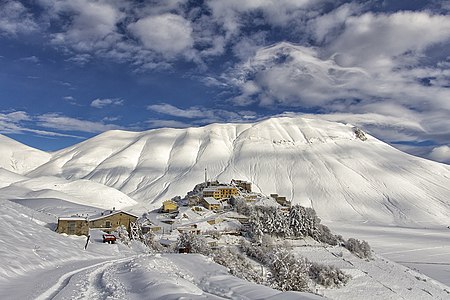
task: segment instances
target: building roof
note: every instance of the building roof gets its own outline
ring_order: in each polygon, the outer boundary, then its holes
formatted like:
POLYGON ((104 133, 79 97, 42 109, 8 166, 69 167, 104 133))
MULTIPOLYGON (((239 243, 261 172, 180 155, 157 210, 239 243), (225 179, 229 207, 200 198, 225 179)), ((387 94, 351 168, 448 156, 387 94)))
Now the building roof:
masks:
POLYGON ((131 216, 137 218, 139 218, 140 217, 131 213, 120 210, 107 210, 98 215, 93 216, 89 218, 89 221, 94 221, 102 219, 119 213, 123 213, 131 216))
POLYGON ((170 204, 168 203, 173 204, 177 205, 178 204, 174 201, 169 199, 170 200, 167 200, 163 201, 163 204, 167 204, 165 203, 170 204))
POLYGON ((87 217, 74 216, 72 217, 59 217, 58 220, 65 221, 87 221, 87 217))
POLYGON ((214 198, 212 197, 206 197, 205 196, 204 201, 210 205, 220 205, 220 202, 214 198))
POLYGON ((237 188, 233 186, 229 186, 221 185, 222 186, 218 186, 217 189, 237 189, 237 188))
POLYGON ((208 192, 212 192, 217 191, 221 189, 237 189, 236 187, 232 186, 221 185, 219 186, 210 187, 203 189, 204 193, 205 191, 208 192))

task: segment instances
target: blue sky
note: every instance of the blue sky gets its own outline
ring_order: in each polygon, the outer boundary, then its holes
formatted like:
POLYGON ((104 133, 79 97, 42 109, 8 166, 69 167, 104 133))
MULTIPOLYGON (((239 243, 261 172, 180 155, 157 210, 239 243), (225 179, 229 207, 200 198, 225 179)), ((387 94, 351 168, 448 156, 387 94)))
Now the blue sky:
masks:
POLYGON ((92 0, 2 0, 0 4, 0 133, 37 148, 50 151, 63 148, 110 129, 119 129, 140 131, 154 128, 199 126, 215 122, 250 122, 277 115, 305 114, 330 120, 352 123, 405 151, 440 161, 450 162, 450 1, 397 1, 265 0, 146 1, 92 0))

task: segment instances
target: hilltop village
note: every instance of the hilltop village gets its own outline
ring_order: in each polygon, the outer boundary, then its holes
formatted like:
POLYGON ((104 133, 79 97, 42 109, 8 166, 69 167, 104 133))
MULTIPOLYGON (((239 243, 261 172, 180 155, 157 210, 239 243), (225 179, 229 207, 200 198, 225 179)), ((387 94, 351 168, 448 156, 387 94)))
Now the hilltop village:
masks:
MULTIPOLYGON (((205 181, 197 185, 183 197, 177 196, 163 202, 160 208, 146 213, 141 216, 125 211, 113 209, 104 211, 96 215, 90 216, 81 216, 59 217, 56 231, 62 233, 88 236, 90 231, 99 230, 107 234, 115 233, 120 228, 128 233, 130 239, 143 240, 145 235, 150 233, 164 246, 170 246, 175 244, 180 234, 186 233, 204 236, 210 246, 217 246, 220 242, 219 236, 226 235, 241 235, 248 225, 249 217, 239 212, 238 206, 243 203, 250 205, 273 206, 281 211, 288 212, 292 204, 285 197, 273 193, 269 197, 252 191, 252 182, 232 179, 230 183, 222 183, 218 181, 205 181)), ((223 243, 229 243, 228 239, 223 243)), ((181 251, 189 251, 185 249, 181 251)))
POLYGON ((215 262, 226 267, 231 274, 251 282, 267 285, 283 291, 316 291, 317 287, 326 288, 343 287, 352 277, 338 268, 313 262, 293 254, 292 249, 300 247, 336 247, 333 251, 346 249, 358 258, 367 260, 371 258, 371 249, 366 242, 353 239, 344 240, 341 236, 333 235, 328 227, 322 224, 313 209, 291 204, 285 197, 274 194, 267 196, 252 191, 252 184, 246 181, 233 179, 230 183, 206 180, 196 186, 183 197, 177 196, 162 203, 161 207, 139 216, 124 211, 112 209, 91 217, 82 217, 78 216, 59 218, 57 231, 61 233, 83 235, 87 235, 86 248, 91 234, 103 236, 103 242, 115 243, 117 238, 121 243, 132 247, 134 241, 146 246, 149 252, 164 253, 197 253, 210 257, 215 262))

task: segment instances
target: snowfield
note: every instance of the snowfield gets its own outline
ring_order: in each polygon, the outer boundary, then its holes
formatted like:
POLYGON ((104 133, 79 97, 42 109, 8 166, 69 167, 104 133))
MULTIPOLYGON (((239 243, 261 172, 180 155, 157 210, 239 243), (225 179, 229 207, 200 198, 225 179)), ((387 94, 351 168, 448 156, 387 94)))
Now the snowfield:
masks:
POLYGON ((198 183, 203 181, 205 167, 210 178, 229 183, 232 178, 251 181, 255 191, 266 194, 277 193, 296 204, 314 208, 323 223, 345 238, 354 237, 368 241, 375 253, 372 262, 357 258, 342 247, 318 247, 314 245, 295 245, 295 253, 311 260, 335 265, 354 277, 341 289, 317 287, 317 294, 334 299, 450 299, 450 293, 450 176, 450 166, 407 155, 365 133, 366 140, 357 137, 354 126, 312 119, 283 117, 270 119, 251 124, 214 124, 198 128, 176 129, 160 129, 143 132, 109 131, 71 147, 52 153, 36 150, 0 135, 0 256, 0 299, 180 299, 321 299, 318 295, 279 291, 234 277, 223 267, 203 255, 155 254, 136 242, 131 247, 121 244, 110 245, 101 243, 101 232, 93 231, 91 241, 85 251, 86 237, 61 235, 54 232, 58 217, 76 214, 93 215, 104 209, 125 209, 138 214, 160 207, 161 202, 178 195, 183 196, 198 183))

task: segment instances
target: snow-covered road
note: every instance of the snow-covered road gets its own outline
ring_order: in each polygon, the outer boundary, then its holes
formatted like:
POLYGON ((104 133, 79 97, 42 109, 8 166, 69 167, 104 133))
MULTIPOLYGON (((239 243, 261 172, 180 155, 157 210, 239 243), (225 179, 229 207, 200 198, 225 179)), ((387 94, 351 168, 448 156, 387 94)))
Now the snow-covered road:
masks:
POLYGON ((34 271, 23 277, 0 283, 0 299, 36 299, 40 300, 55 299, 178 299, 182 298, 189 299, 321 299, 320 297, 303 293, 285 293, 263 286, 247 282, 230 275, 226 269, 214 263, 209 259, 200 255, 183 255, 173 254, 161 255, 143 254, 109 260, 93 260, 71 263, 43 271, 39 270, 34 271))

